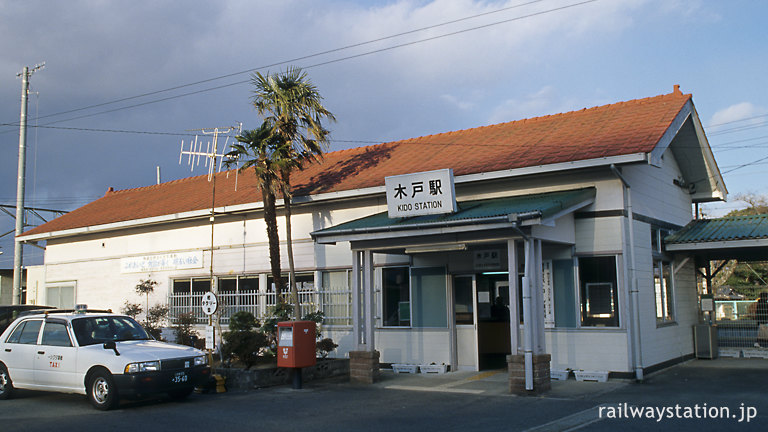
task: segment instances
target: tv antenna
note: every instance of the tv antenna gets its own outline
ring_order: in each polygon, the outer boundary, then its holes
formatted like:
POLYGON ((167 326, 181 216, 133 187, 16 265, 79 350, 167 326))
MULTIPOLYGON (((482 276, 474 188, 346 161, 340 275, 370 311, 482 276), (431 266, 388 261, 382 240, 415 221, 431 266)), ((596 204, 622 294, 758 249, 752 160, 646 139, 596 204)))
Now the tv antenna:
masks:
POLYGON ((218 170, 220 173, 227 148, 228 142, 231 137, 230 132, 235 131, 239 134, 242 128, 242 123, 238 123, 238 126, 221 127, 217 127, 209 129, 200 129, 203 135, 213 135, 213 142, 209 141, 204 143, 195 136, 194 141, 190 140, 188 150, 184 150, 184 141, 182 138, 180 152, 179 163, 181 165, 184 154, 188 156, 188 164, 192 172, 195 166, 199 166, 201 157, 204 161, 204 166, 208 168, 208 181, 212 180, 215 172, 217 171, 216 164, 216 160, 218 157, 218 170), (222 152, 218 154, 218 140, 220 134, 227 134, 225 143, 222 152), (204 144, 206 146, 204 151, 203 149, 204 144))

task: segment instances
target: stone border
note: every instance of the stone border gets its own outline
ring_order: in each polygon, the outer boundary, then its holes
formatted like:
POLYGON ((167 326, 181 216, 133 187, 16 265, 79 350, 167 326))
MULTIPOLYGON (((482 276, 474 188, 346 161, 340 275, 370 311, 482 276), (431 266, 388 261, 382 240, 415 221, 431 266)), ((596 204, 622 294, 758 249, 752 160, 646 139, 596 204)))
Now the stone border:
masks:
MULTIPOLYGON (((289 369, 274 366, 247 369, 235 368, 215 368, 214 373, 224 376, 226 380, 226 387, 228 391, 234 392, 247 391, 267 387, 291 384, 291 377, 289 369)), ((302 378, 304 382, 332 377, 349 375, 349 359, 318 359, 317 365, 302 369, 302 378)))

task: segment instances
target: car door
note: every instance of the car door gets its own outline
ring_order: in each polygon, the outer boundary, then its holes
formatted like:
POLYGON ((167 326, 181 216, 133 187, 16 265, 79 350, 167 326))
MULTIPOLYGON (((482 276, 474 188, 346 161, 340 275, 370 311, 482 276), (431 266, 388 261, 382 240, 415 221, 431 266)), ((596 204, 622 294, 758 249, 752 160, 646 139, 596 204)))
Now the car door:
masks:
POLYGON ((34 377, 36 384, 49 389, 61 390, 82 388, 83 384, 76 376, 77 350, 73 345, 67 321, 63 320, 48 318, 44 323, 41 337, 35 353, 34 366, 34 377))
POLYGON ((26 387, 34 385, 34 373, 33 362, 37 348, 37 344, 40 331, 43 321, 42 319, 30 319, 19 322, 4 345, 3 352, 3 359, 8 369, 9 374, 13 382, 15 387, 26 387))

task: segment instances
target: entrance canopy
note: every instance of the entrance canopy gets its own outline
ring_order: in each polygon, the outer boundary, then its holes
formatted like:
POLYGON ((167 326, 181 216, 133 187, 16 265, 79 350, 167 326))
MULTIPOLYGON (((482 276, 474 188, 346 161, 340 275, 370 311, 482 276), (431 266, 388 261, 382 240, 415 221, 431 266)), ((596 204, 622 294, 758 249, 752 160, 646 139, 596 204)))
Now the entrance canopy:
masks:
POLYGON ((737 259, 743 261, 761 261, 768 260, 768 214, 727 217, 714 219, 702 219, 692 221, 681 230, 665 238, 666 250, 675 253, 688 253, 701 261, 737 259))
POLYGON ((316 242, 323 244, 333 244, 340 241, 350 241, 355 242, 385 238, 423 236, 517 228, 535 225, 553 225, 556 219, 594 202, 596 189, 592 187, 580 189, 534 194, 520 196, 458 202, 458 209, 455 213, 392 219, 384 212, 344 223, 311 233, 316 242))

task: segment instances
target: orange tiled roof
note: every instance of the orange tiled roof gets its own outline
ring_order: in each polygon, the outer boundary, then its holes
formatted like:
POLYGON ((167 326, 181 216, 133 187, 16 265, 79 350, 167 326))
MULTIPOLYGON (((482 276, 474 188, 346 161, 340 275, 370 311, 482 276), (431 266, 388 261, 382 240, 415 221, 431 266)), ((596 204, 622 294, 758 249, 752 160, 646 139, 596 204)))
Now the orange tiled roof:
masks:
MULTIPOLYGON (((653 149, 691 95, 684 95, 676 87, 674 93, 542 117, 534 118, 327 153, 321 163, 312 165, 292 176, 294 195, 299 196, 356 189, 383 185, 385 176, 447 168, 452 168, 455 176, 647 152, 653 149)), ((211 207, 210 184, 203 175, 140 188, 107 192, 104 197, 29 231, 23 235, 30 235, 206 209, 211 207)), ((234 186, 235 176, 230 172, 228 176, 222 173, 217 176, 216 207, 259 202, 261 198, 254 176, 249 173, 240 173, 236 191, 234 186)))

